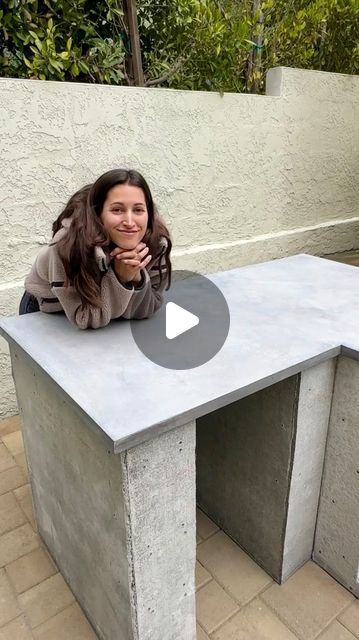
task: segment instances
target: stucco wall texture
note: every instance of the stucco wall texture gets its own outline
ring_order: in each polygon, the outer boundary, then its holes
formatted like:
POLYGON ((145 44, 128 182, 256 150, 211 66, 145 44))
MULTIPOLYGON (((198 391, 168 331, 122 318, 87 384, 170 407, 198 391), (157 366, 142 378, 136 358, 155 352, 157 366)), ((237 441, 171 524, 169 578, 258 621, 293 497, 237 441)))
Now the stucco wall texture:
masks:
MULTIPOLYGON (((156 201, 171 230, 174 242, 173 263, 175 268, 187 268, 207 273, 301 252, 324 254, 359 247, 359 77, 283 68, 268 71, 266 96, 165 90, 7 79, 0 79, 1 172, 0 177, 0 316, 17 313, 23 280, 41 246, 48 242, 52 222, 71 193, 110 168, 125 166, 139 169, 149 181, 156 201)), ((17 412, 6 343, 0 340, 0 417, 17 412)))

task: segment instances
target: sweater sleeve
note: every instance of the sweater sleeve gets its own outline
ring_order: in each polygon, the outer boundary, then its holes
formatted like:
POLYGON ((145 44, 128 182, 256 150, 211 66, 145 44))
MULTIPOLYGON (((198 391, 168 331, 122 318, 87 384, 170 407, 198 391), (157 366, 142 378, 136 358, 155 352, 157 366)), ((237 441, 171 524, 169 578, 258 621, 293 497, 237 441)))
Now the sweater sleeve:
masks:
POLYGON ((101 306, 97 307, 89 304, 83 305, 80 297, 74 287, 70 285, 66 286, 66 274, 61 260, 57 252, 56 246, 52 245, 41 251, 38 256, 32 271, 25 281, 25 288, 38 298, 40 310, 47 313, 63 310, 70 321, 81 329, 92 328, 99 328, 107 325, 112 319, 122 316, 128 305, 134 291, 122 285, 111 268, 102 277, 100 287, 101 306))
POLYGON ((58 299, 68 319, 75 324, 81 329, 92 328, 99 328, 108 325, 111 320, 122 316, 126 310, 133 294, 132 290, 125 287, 120 283, 111 268, 102 278, 100 286, 101 308, 87 304, 83 305, 78 294, 73 286, 58 286, 58 283, 53 283, 52 289, 53 293, 58 299))
POLYGON ((126 310, 123 315, 124 318, 131 319, 142 319, 151 317, 161 306, 163 301, 162 293, 168 281, 167 274, 167 270, 163 268, 162 282, 160 284, 158 261, 156 261, 148 272, 145 268, 142 272, 143 283, 141 287, 133 291, 133 294, 126 310))
POLYGON ((40 310, 48 313, 60 310, 64 311, 69 321, 81 329, 92 328, 98 328, 108 325, 111 320, 119 317, 128 318, 146 318, 153 314, 162 304, 162 292, 167 280, 165 276, 159 289, 159 275, 158 260, 154 261, 148 272, 145 268, 142 272, 142 282, 140 287, 135 289, 132 285, 126 286, 119 281, 112 267, 102 276, 100 287, 101 306, 97 307, 87 304, 83 305, 80 297, 72 285, 65 286, 66 276, 62 262, 58 255, 56 246, 49 246, 39 254, 32 271, 25 282, 26 289, 31 293, 36 296, 39 302, 40 310))

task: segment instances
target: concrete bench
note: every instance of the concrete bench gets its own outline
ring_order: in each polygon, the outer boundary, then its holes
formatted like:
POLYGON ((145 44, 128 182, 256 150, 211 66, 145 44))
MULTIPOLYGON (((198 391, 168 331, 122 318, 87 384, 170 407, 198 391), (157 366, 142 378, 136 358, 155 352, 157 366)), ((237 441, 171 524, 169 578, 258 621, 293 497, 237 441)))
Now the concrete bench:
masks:
POLYGON ((204 366, 185 371, 167 370, 148 361, 135 346, 128 322, 114 322, 103 330, 79 332, 62 316, 38 314, 0 320, 1 331, 9 343, 39 531, 101 640, 193 640, 195 636, 195 501, 280 584, 311 557, 358 597, 359 445, 358 429, 359 403, 359 269, 306 255, 292 257, 210 275, 227 299, 231 316, 230 332, 222 350, 204 366))

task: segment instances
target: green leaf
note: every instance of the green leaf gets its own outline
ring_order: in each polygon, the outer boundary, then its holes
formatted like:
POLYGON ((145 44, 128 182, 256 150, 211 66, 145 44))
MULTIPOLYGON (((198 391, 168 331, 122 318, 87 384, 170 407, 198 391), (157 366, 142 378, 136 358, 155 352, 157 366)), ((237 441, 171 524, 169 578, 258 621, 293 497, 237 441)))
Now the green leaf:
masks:
POLYGON ((52 59, 49 60, 49 65, 55 69, 56 70, 60 72, 61 72, 63 68, 63 64, 59 61, 56 60, 52 58, 52 59))
POLYGON ((28 59, 24 56, 23 55, 23 59, 25 64, 28 68, 32 69, 32 65, 28 59))
POLYGON ((79 70, 80 70, 84 73, 89 73, 90 70, 88 64, 82 60, 79 60, 78 62, 78 66, 79 70))
POLYGON ((71 72, 74 77, 77 77, 79 74, 79 68, 76 62, 75 62, 71 65, 70 70, 71 72))

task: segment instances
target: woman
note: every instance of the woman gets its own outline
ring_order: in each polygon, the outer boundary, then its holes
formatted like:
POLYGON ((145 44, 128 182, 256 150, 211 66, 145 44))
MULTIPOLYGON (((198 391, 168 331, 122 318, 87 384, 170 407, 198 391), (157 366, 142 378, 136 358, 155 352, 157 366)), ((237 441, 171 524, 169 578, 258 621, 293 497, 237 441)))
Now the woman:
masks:
POLYGON ((41 250, 30 273, 25 280, 25 292, 20 307, 20 313, 28 313, 38 309, 47 313, 64 311, 68 319, 81 329, 103 327, 115 318, 148 318, 162 305, 162 291, 170 286, 171 276, 170 254, 172 245, 168 230, 158 215, 150 190, 144 178, 135 170, 116 169, 103 174, 93 185, 88 185, 73 195, 65 208, 53 225, 53 237, 49 246, 41 250))

